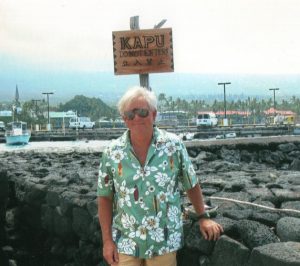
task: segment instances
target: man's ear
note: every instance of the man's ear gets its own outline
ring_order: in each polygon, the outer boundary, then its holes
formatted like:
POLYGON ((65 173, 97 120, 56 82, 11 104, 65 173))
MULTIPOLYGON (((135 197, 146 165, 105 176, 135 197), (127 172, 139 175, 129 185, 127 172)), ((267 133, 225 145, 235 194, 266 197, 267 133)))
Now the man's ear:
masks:
POLYGON ((126 126, 128 127, 127 122, 128 121, 125 116, 121 115, 123 116, 121 116, 126 126))

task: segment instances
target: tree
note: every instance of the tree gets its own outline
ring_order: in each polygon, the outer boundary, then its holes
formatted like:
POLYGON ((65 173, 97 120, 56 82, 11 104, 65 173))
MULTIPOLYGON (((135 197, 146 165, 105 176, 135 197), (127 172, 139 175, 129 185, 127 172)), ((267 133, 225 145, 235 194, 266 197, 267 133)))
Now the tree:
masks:
POLYGON ((64 104, 60 104, 58 109, 61 111, 65 111, 72 110, 77 112, 78 116, 86 116, 91 117, 92 120, 97 120, 101 117, 115 118, 117 115, 117 110, 110 107, 104 103, 101 99, 97 98, 89 98, 82 95, 78 96, 76 96, 71 100, 64 104))
POLYGON ((164 93, 160 93, 158 96, 158 111, 163 112, 165 110, 167 102, 166 95, 164 93))

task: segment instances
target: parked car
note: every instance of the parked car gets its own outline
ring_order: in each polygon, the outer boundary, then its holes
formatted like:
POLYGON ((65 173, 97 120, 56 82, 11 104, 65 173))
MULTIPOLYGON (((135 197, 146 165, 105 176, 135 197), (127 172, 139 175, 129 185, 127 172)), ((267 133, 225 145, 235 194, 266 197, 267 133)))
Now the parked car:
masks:
POLYGON ((218 136, 217 134, 216 139, 223 139, 232 138, 236 138, 236 136, 237 136, 235 132, 230 132, 225 134, 219 135, 218 136))
POLYGON ((69 124, 69 128, 76 129, 76 128, 81 129, 91 129, 95 127, 95 122, 92 122, 89 117, 74 117, 70 119, 69 124))
POLYGON ((1 121, 0 122, 0 131, 5 131, 5 123, 1 121))

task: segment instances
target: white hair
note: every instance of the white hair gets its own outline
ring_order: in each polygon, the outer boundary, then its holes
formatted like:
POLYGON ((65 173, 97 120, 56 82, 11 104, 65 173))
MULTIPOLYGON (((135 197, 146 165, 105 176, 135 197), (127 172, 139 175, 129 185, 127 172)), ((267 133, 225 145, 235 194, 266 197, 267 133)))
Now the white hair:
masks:
POLYGON ((124 95, 122 96, 117 105, 119 111, 121 115, 124 115, 124 112, 127 106, 134 100, 140 97, 143 97, 147 102, 149 106, 150 110, 154 111, 157 110, 157 99, 154 92, 150 91, 143 87, 137 86, 135 86, 126 91, 124 95))

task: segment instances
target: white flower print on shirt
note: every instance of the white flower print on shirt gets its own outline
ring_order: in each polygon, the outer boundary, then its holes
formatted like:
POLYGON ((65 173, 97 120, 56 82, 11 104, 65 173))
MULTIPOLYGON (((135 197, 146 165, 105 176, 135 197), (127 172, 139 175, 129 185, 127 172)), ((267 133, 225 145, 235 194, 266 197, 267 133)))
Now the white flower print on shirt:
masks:
POLYGON ((176 184, 175 180, 171 180, 168 185, 167 187, 167 191, 168 191, 170 197, 173 198, 174 196, 174 188, 176 184))
POLYGON ((149 236, 150 234, 151 239, 157 242, 161 242, 164 241, 164 232, 162 228, 156 228, 154 229, 149 231, 149 236))
POLYGON ((149 209, 146 205, 144 201, 143 197, 139 197, 138 202, 136 204, 138 203, 143 210, 149 210, 149 209))
POLYGON ((163 187, 170 181, 170 177, 167 174, 159 172, 155 175, 155 180, 158 184, 158 185, 163 187))
POLYGON ((152 184, 148 181, 146 182, 147 190, 145 193, 146 197, 147 196, 151 195, 149 194, 155 192, 155 186, 151 185, 152 184))
POLYGON ((137 237, 141 239, 142 240, 146 240, 148 230, 142 225, 140 226, 139 226, 137 230, 130 233, 129 236, 130 237, 132 238, 137 237))
POLYGON ((103 184, 106 187, 111 186, 113 182, 110 178, 108 174, 109 173, 104 172, 103 170, 102 172, 101 166, 102 168, 102 164, 101 163, 100 168, 98 174, 98 184, 99 188, 103 188, 103 184))
POLYGON ((148 250, 146 250, 145 255, 149 257, 150 259, 153 255, 154 244, 153 246, 152 244, 148 250))
POLYGON ((115 241, 117 237, 118 230, 116 228, 112 228, 112 236, 114 240, 115 241))
POLYGON ((162 168, 163 171, 165 171, 165 170, 168 165, 168 161, 166 160, 165 160, 157 167, 162 168))
POLYGON ((132 255, 134 254, 136 243, 131 239, 126 238, 122 239, 122 241, 118 243, 118 248, 125 251, 126 254, 130 254, 132 255))
POLYGON ((134 226, 136 222, 136 218, 135 220, 134 216, 130 216, 126 213, 122 213, 121 219, 122 225, 125 227, 123 228, 134 230, 134 226))
POLYGON ((144 217, 142 221, 142 223, 148 230, 152 230, 158 228, 161 216, 162 216, 162 212, 161 211, 156 215, 158 216, 152 216, 144 217))
POLYGON ((158 139, 156 144, 155 147, 158 152, 159 150, 158 157, 159 157, 163 156, 165 152, 166 148, 167 150, 166 146, 168 142, 167 141, 165 138, 162 138, 158 139))
POLYGON ((135 175, 133 176, 133 180, 136 180, 140 178, 143 178, 150 175, 150 170, 148 166, 148 170, 145 166, 145 168, 143 168, 139 166, 137 169, 137 171, 135 175))
POLYGON ((163 255, 169 253, 170 251, 169 247, 167 245, 166 247, 162 247, 158 252, 159 255, 163 255))
POLYGON ((133 180, 138 180, 136 179, 142 178, 144 181, 144 178, 148 176, 153 172, 159 170, 156 167, 152 166, 151 167, 147 166, 143 167, 139 166, 137 166, 134 164, 132 164, 133 167, 137 169, 137 171, 133 178, 133 180))
POLYGON ((167 242, 169 247, 174 247, 172 248, 176 249, 180 248, 181 242, 181 235, 182 237, 181 233, 177 232, 174 232, 174 233, 170 235, 168 240, 167 242))
POLYGON ((157 195, 157 199, 161 202, 165 202, 167 198, 167 194, 162 191, 157 195))
POLYGON ((117 150, 113 150, 111 153, 111 157, 110 157, 115 163, 119 163, 124 157, 124 153, 123 150, 119 149, 115 149, 117 150))
MULTIPOLYGON (((102 181, 99 177, 98 182, 98 186, 101 190, 103 188, 102 181)), ((100 176, 100 175, 99 174, 99 176, 100 176)))
POLYGON ((171 141, 170 141, 166 143, 165 147, 164 152, 169 156, 173 155, 176 151, 177 149, 175 143, 171 141))
POLYGON ((134 188, 129 189, 129 188, 126 187, 126 181, 124 180, 119 188, 119 197, 118 202, 120 207, 122 208, 124 205, 125 204, 130 207, 132 206, 130 198, 130 193, 131 195, 134 191, 134 188))
POLYGON ((170 221, 174 222, 178 222, 178 217, 180 213, 179 209, 177 208, 179 207, 174 206, 170 206, 169 211, 168 209, 168 214, 167 214, 170 221))
POLYGON ((102 168, 102 164, 100 164, 99 171, 98 172, 98 176, 102 178, 106 176, 108 174, 105 172, 103 172, 101 168, 102 168))

